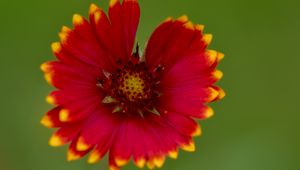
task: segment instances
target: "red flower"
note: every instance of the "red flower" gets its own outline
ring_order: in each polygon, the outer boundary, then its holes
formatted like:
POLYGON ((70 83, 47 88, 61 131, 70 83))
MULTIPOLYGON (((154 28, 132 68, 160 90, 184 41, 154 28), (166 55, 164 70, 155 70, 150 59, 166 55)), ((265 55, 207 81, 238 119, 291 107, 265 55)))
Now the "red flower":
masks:
POLYGON ((204 104, 221 99, 225 95, 222 89, 213 85, 222 77, 222 72, 216 70, 216 66, 223 57, 223 54, 207 48, 213 37, 209 34, 203 34, 203 25, 194 25, 184 16, 177 19, 168 18, 152 34, 143 55, 140 55, 138 44, 133 51, 136 31, 139 22, 140 12, 137 0, 123 0, 123 4, 118 0, 111 0, 107 16, 97 5, 91 4, 88 21, 76 14, 73 18, 74 29, 63 27, 59 35, 61 41, 52 44, 52 49, 58 60, 45 63, 40 67, 45 73, 46 80, 59 90, 54 91, 47 97, 47 101, 57 107, 48 112, 41 121, 46 127, 59 128, 50 139, 50 146, 59 146, 71 142, 68 153, 68 160, 76 160, 91 152, 88 162, 95 163, 107 153, 109 154, 109 164, 111 169, 118 169, 123 166, 132 158, 135 164, 139 167, 146 165, 151 169, 162 166, 166 156, 177 158, 179 148, 188 151, 195 151, 195 146, 192 137, 201 135, 200 125, 193 119, 204 119, 212 116, 213 110, 204 104))

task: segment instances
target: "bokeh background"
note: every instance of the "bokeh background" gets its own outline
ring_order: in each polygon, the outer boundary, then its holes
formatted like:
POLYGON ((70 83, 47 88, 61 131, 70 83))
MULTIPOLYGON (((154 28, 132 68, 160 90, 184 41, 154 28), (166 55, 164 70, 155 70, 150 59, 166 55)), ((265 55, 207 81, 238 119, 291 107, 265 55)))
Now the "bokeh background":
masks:
MULTIPOLYGON (((299 52, 300 46, 300 1, 294 0, 186 0, 182 1, 166 0, 140 0, 142 15, 137 38, 142 45, 157 25, 168 16, 177 17, 186 13, 193 22, 206 25, 206 32, 214 33, 214 41, 210 48, 220 50, 227 55, 219 67, 226 74, 219 84, 227 91, 227 96, 220 102, 213 104, 216 114, 213 118, 202 122, 203 132, 202 137, 196 139, 197 149, 196 153, 186 153, 180 152, 180 157, 176 161, 168 159, 163 170, 193 170, 197 169, 208 170, 300 170, 300 113, 299 109, 300 93, 300 57, 299 52)), ((0 0, 0 134, 0 170, 103 170, 107 168, 106 161, 92 166, 87 164, 85 160, 70 163, 66 161, 66 147, 58 148, 52 148, 48 146, 48 139, 53 130, 47 129, 39 124, 40 118, 51 106, 45 103, 44 98, 52 88, 47 85, 39 68, 40 64, 45 61, 54 59, 50 49, 50 43, 58 40, 57 34, 63 24, 71 26, 72 13, 79 13, 87 17, 89 3, 94 2, 107 10, 108 0, 28 0, 24 1, 0 0)), ((131 165, 123 169, 130 170, 137 169, 131 165)))

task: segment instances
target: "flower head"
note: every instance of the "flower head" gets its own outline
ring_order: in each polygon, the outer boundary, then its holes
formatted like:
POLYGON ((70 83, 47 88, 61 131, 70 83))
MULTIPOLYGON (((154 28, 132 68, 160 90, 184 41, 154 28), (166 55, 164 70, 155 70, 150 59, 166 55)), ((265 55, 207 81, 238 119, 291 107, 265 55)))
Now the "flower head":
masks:
POLYGON ((76 13, 73 18, 73 29, 64 26, 59 34, 60 42, 52 43, 52 50, 58 60, 42 64, 41 68, 44 72, 46 80, 57 89, 49 94, 46 101, 56 106, 44 116, 41 123, 47 127, 58 129, 50 139, 49 144, 53 146, 59 146, 70 143, 68 151, 68 161, 76 160, 90 153, 88 163, 95 163, 108 154, 110 169, 118 169, 128 163, 131 158, 137 166, 142 168, 146 165, 150 169, 163 166, 166 156, 177 158, 179 148, 186 151, 195 151, 195 145, 192 138, 201 134, 201 129, 195 119, 204 119, 213 115, 213 110, 205 104, 224 98, 223 89, 213 85, 222 77, 222 72, 215 69, 222 58, 223 54, 207 48, 213 37, 209 34, 203 34, 203 25, 193 25, 185 15, 176 19, 168 18, 154 31, 147 44, 144 54, 140 54, 138 44, 134 49, 136 31, 139 23, 140 11, 137 0, 111 0, 107 16, 101 9, 94 4, 90 5, 89 21, 76 13))

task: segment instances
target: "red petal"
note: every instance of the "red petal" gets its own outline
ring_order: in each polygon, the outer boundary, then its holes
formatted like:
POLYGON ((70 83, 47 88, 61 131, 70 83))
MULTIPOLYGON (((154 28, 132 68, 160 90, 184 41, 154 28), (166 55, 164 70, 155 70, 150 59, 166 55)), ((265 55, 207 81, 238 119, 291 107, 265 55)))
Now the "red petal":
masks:
POLYGON ((99 68, 107 68, 111 65, 107 65, 108 63, 104 61, 107 57, 104 50, 100 49, 100 48, 98 43, 88 42, 90 41, 83 38, 79 35, 79 34, 72 30, 65 31, 63 30, 59 35, 61 40, 62 48, 66 50, 67 53, 73 57, 78 59, 80 61, 92 66, 99 68))
POLYGON ((95 97, 90 97, 85 100, 80 100, 70 103, 65 104, 67 105, 63 105, 64 109, 60 112, 60 120, 64 122, 70 122, 79 121, 86 118, 90 115, 95 113, 98 109, 101 109, 102 105, 101 103, 102 99, 100 96, 93 96, 95 97))
POLYGON ((122 8, 123 12, 123 20, 125 36, 127 48, 127 53, 130 55, 132 51, 134 45, 135 39, 136 34, 139 22, 140 16, 140 8, 138 3, 137 0, 123 0, 122 8))
POLYGON ((62 127, 53 134, 49 141, 49 144, 54 147, 61 146, 73 140, 77 135, 82 127, 82 125, 81 123, 77 123, 77 124, 70 125, 62 127))
POLYGON ((183 135, 192 136, 197 129, 198 128, 198 124, 192 119, 186 116, 185 116, 178 114, 170 112, 166 113, 168 114, 162 114, 164 119, 168 122, 171 127, 172 127, 178 132, 183 135))
MULTIPOLYGON (((152 68, 160 64, 165 65, 169 67, 188 54, 188 50, 199 37, 196 35, 201 35, 200 31, 194 29, 193 24, 184 20, 177 20, 173 22, 173 21, 169 19, 158 27, 151 36, 145 52, 146 61, 152 68)), ((201 46, 198 46, 197 49, 202 49, 201 46)))
POLYGON ((74 68, 68 66, 59 62, 49 62, 42 65, 42 68, 45 73, 45 79, 52 85, 60 89, 69 88, 80 87, 78 88, 96 87, 98 74, 99 76, 102 75, 96 72, 90 72, 87 70, 82 71, 81 69, 77 70, 74 68))
POLYGON ((84 128, 79 137, 80 141, 77 144, 77 149, 80 150, 86 150, 97 144, 103 146, 108 140, 113 132, 119 125, 120 121, 113 115, 108 110, 102 109, 103 110, 98 110, 99 114, 95 114, 95 115, 92 121, 84 128))
POLYGON ((52 128, 57 127, 61 127, 64 123, 59 120, 59 112, 61 111, 62 107, 57 107, 53 109, 46 113, 46 115, 42 118, 41 123, 42 124, 47 127, 52 128))
POLYGON ((69 147, 69 149, 67 155, 67 159, 68 161, 72 161, 77 160, 81 158, 91 151, 92 148, 88 150, 84 151, 78 151, 76 147, 77 142, 78 138, 77 138, 73 140, 69 147))
POLYGON ((90 46, 90 50, 93 50, 98 56, 94 59, 98 60, 101 65, 101 69, 102 68, 107 71, 113 71, 114 69, 114 67, 113 67, 115 63, 105 47, 101 45, 97 39, 93 29, 91 25, 89 24, 87 20, 86 20, 81 16, 76 14, 73 16, 73 20, 74 30, 82 40, 83 38, 85 42, 90 46))
POLYGON ((158 107, 161 113, 162 112, 166 112, 164 113, 172 112, 190 116, 200 119, 204 119, 209 117, 212 116, 213 112, 211 108, 207 106, 203 105, 203 103, 199 101, 198 102, 192 101, 185 101, 178 99, 180 98, 175 98, 168 96, 169 97, 160 98, 160 101, 158 107))
POLYGON ((49 94, 47 98, 48 101, 48 99, 50 100, 50 104, 60 105, 64 105, 81 100, 85 100, 88 98, 96 96, 102 95, 100 90, 98 88, 92 87, 88 87, 86 88, 74 89, 74 88, 59 90, 54 91, 49 94))

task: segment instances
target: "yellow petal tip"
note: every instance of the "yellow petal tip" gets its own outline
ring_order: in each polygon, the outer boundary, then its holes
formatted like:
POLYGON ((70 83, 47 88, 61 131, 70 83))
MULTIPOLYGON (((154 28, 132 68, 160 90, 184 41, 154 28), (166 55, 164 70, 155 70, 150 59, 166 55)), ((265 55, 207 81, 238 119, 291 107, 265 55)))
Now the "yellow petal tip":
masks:
POLYGON ((163 165, 165 161, 165 157, 161 156, 157 157, 154 157, 153 162, 156 167, 161 168, 163 165))
POLYGON ((211 34, 204 34, 202 39, 208 46, 212 41, 213 35, 211 34))
POLYGON ((53 84, 53 74, 51 73, 46 73, 44 76, 45 80, 51 85, 53 84))
POLYGON ((74 13, 73 18, 72 22, 73 20, 73 25, 76 25, 74 26, 79 25, 83 24, 84 20, 84 19, 81 15, 77 14, 75 14, 74 13))
POLYGON ((178 18, 176 19, 179 21, 183 23, 187 22, 188 20, 188 16, 187 15, 183 15, 178 18))
POLYGON ((223 89, 219 89, 219 94, 218 98, 219 100, 224 98, 226 95, 225 91, 223 89))
POLYGON ((200 136, 202 133, 200 125, 198 124, 195 130, 192 134, 192 136, 197 137, 195 136, 200 136))
POLYGON ((79 151, 85 151, 89 149, 90 147, 90 145, 86 144, 83 138, 81 137, 79 137, 79 138, 76 145, 76 149, 79 151))
POLYGON ((177 150, 173 150, 168 152, 168 156, 173 159, 177 159, 178 157, 178 150, 176 149, 177 150))
POLYGON ((215 62, 217 57, 218 52, 214 50, 206 50, 206 54, 208 58, 209 62, 210 64, 211 62, 211 64, 215 62))
POLYGON ((66 32, 60 32, 59 35, 59 37, 62 43, 65 43, 66 42, 68 37, 68 33, 66 32))
POLYGON ((218 80, 220 80, 223 76, 223 72, 219 70, 216 70, 212 73, 214 77, 218 80))
POLYGON ((194 30, 194 26, 192 22, 188 21, 190 22, 185 23, 184 26, 185 28, 190 30, 194 30))
POLYGON ((109 170, 119 170, 121 168, 111 165, 109 166, 109 170))
POLYGON ((62 26, 61 31, 63 33, 70 33, 72 31, 69 27, 65 26, 62 26))
POLYGON ((89 12, 89 14, 93 14, 94 13, 99 9, 97 5, 93 3, 90 5, 89 12))
POLYGON ((115 163, 116 161, 117 166, 121 167, 127 164, 128 162, 128 160, 126 159, 119 158, 115 158, 115 163))
POLYGON ((50 117, 47 115, 46 115, 41 119, 40 123, 46 127, 50 128, 53 127, 53 122, 52 122, 50 117))
POLYGON ((40 65, 40 69, 44 72, 49 72, 50 70, 49 64, 50 63, 46 62, 40 65))
POLYGON ((56 103, 55 98, 52 96, 50 95, 46 97, 46 102, 52 105, 55 105, 56 103))
POLYGON ((49 145, 53 147, 58 147, 63 145, 64 144, 60 137, 55 134, 50 138, 49 143, 49 145))
POLYGON ((196 27, 196 30, 203 32, 203 31, 205 27, 206 26, 198 24, 194 27, 196 27))
POLYGON ((139 168, 144 168, 146 161, 144 158, 142 158, 138 159, 136 162, 135 160, 135 165, 139 168))
POLYGON ((208 97, 206 101, 209 102, 213 101, 214 100, 219 96, 219 92, 215 89, 211 87, 208 88, 209 92, 208 97))
POLYGON ((80 155, 78 155, 72 151, 70 149, 67 154, 67 161, 70 161, 68 162, 73 161, 80 159, 81 158, 80 155))
POLYGON ((190 143, 186 144, 184 144, 181 146, 182 150, 189 152, 194 152, 196 150, 195 145, 195 144, 192 140, 190 143))
POLYGON ((120 0, 110 0, 109 6, 112 7, 116 5, 116 3, 120 0))
POLYGON ((173 18, 171 17, 167 17, 164 21, 164 22, 168 22, 173 20, 173 18))
POLYGON ((214 114, 214 112, 212 108, 211 107, 207 107, 207 108, 204 113, 205 117, 208 118, 212 117, 214 114))
POLYGON ((61 44, 59 42, 55 42, 51 44, 51 48, 54 53, 59 53, 61 50, 61 44))
POLYGON ((222 60, 224 58, 224 54, 220 52, 218 52, 217 56, 217 60, 218 62, 222 60))
POLYGON ((68 110, 64 109, 62 109, 59 114, 59 120, 63 122, 67 122, 69 120, 69 116, 70 112, 68 110))
POLYGON ((94 164, 98 162, 101 158, 100 154, 97 152, 95 151, 91 153, 88 159, 88 163, 90 164, 94 164))

